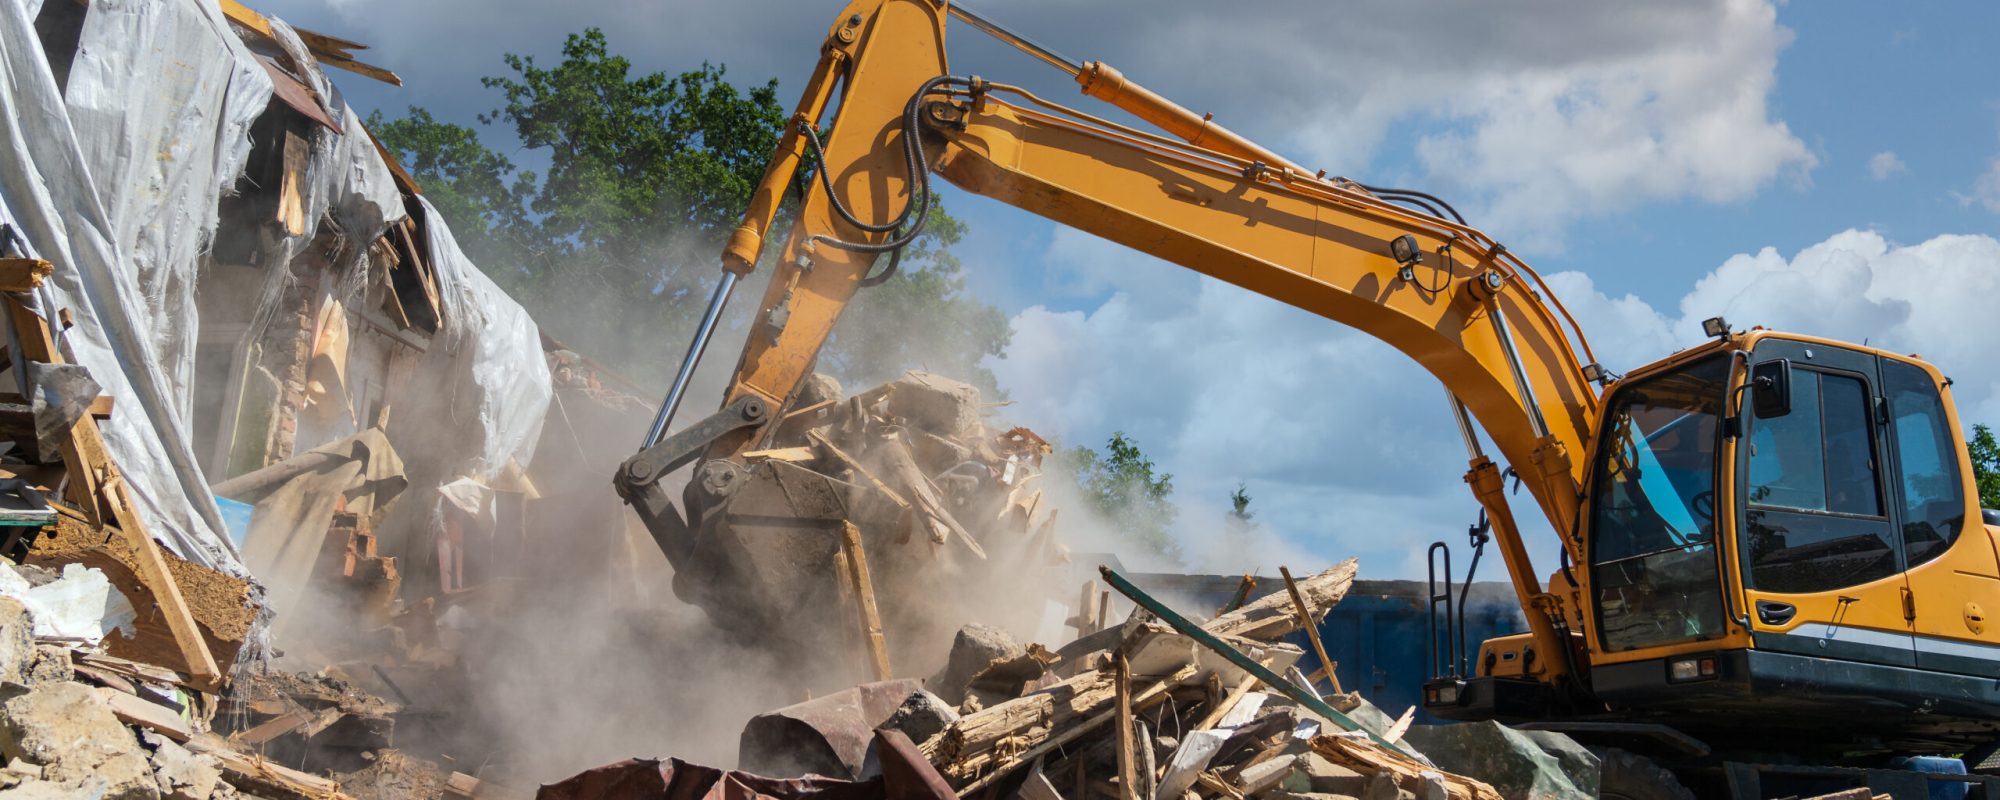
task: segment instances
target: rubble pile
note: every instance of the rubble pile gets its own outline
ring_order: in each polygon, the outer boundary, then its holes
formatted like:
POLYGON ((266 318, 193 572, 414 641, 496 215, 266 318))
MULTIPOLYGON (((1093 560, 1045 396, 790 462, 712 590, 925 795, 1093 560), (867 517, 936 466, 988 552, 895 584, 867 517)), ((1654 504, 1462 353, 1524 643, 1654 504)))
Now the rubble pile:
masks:
POLYGON ((969 625, 957 634, 943 668, 927 680, 878 681, 760 715, 743 729, 737 773, 673 762, 631 761, 600 768, 543 788, 540 798, 723 797, 739 786, 768 797, 1018 797, 1027 800, 1088 800, 1093 797, 1303 800, 1437 798, 1456 800, 1595 797, 1596 763, 1589 753, 1556 733, 1490 749, 1495 764, 1511 753, 1532 761, 1525 773, 1507 773, 1504 789, 1439 765, 1409 742, 1409 716, 1394 720, 1353 693, 1320 694, 1295 665, 1305 652, 1281 639, 1316 623, 1351 587, 1357 566, 1352 559, 1276 593, 1219 614, 1204 624, 1142 609, 1120 624, 1096 628, 1085 614, 1072 618, 1080 635, 1057 649, 1020 644, 990 626, 969 625))

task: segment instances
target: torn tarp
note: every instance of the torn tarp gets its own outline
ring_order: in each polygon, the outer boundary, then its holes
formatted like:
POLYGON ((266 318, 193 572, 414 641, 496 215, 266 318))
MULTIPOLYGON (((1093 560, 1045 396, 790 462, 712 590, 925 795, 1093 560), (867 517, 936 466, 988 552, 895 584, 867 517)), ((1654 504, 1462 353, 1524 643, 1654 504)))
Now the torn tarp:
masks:
POLYGON ((220 187, 232 182, 247 155, 246 128, 269 100, 270 81, 234 36, 215 4, 190 1, 92 4, 68 79, 66 104, 34 26, 35 3, 0 0, 0 221, 14 226, 31 254, 53 262, 57 268, 34 298, 39 313, 51 320, 63 309, 75 322, 60 333, 59 346, 68 360, 85 365, 121 410, 103 424, 108 445, 152 531, 183 557, 236 575, 245 574, 222 530, 220 518, 189 445, 187 380, 192 368, 196 256, 214 228, 220 187))

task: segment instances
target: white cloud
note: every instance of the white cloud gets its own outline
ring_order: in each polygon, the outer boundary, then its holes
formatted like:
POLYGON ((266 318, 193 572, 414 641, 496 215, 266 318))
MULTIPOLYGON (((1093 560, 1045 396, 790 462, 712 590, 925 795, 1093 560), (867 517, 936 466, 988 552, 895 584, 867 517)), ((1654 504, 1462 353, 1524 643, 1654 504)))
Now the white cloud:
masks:
MULTIPOLYGON (((1115 295, 1089 312, 1055 312, 1035 306, 1014 317, 1014 342, 994 370, 1016 403, 1004 415, 1077 444, 1098 444, 1114 430, 1126 431, 1175 479, 1188 552, 1198 554, 1220 529, 1225 497, 1240 479, 1248 484, 1264 528, 1276 539, 1325 559, 1359 554, 1377 577, 1421 576, 1421 546, 1441 537, 1455 542, 1477 508, 1459 479, 1465 461, 1437 381, 1392 348, 1352 330, 1213 280, 1115 295)), ((1738 328, 1761 325, 1920 353, 1956 379, 1955 396, 1968 421, 2000 421, 2000 368, 1982 331, 1992 315, 1989 298, 2000 295, 2000 241, 1988 236, 1943 236, 1915 245, 1895 245, 1874 232, 1849 230, 1787 257, 1771 249, 1731 257, 1695 282, 1673 308, 1659 309, 1634 296, 1608 297, 1579 272, 1550 275, 1551 288, 1567 302, 1607 367, 1626 371, 1701 340, 1700 319, 1723 314, 1738 328)), ((1095 248, 1072 242, 1051 245, 1051 269, 1087 269, 1121 287, 1145 283, 1170 266, 1112 246, 1095 248)), ((1264 550, 1196 565, 1216 572, 1273 564, 1280 551, 1264 550)), ((1553 568, 1554 546, 1545 526, 1526 521, 1538 567, 1553 568)))
POLYGON ((1996 158, 1991 161, 1987 170, 1975 181, 1971 194, 1959 195, 1961 204, 1966 205, 1978 204, 1993 213, 2000 214, 2000 158, 1996 158))
POLYGON ((1907 174, 1909 170, 1907 165, 1894 151, 1882 151, 1872 156, 1868 162, 1868 173, 1874 180, 1881 181, 1900 175, 1907 174))
MULTIPOLYGON (((1019 0, 991 10, 1005 24, 1074 58, 1107 61, 1154 90, 1312 165, 1374 183, 1411 183, 1446 194, 1490 230, 1508 231, 1515 247, 1557 247, 1568 222, 1661 200, 1741 201, 1784 175, 1804 176, 1817 159, 1770 108, 1777 58, 1791 38, 1766 0, 1704 0, 1640 5, 1604 3, 1460 4, 1379 0, 1336 4, 1305 0, 1244 4, 1019 0)), ((685 70, 705 61, 725 63, 738 81, 779 76, 785 102, 795 97, 830 21, 782 0, 745 0, 722 4, 551 4, 534 0, 335 0, 271 0, 263 9, 374 46, 365 56, 404 73, 410 88, 397 91, 348 80, 344 84, 398 114, 405 102, 423 103, 456 120, 498 105, 492 92, 476 88, 475 77, 503 72, 502 51, 554 56, 562 34, 598 25, 639 70, 685 70), (441 55, 438 42, 461 43, 441 55)), ((1097 114, 1109 109, 1081 96, 1067 78, 954 23, 950 29, 954 69, 1028 86, 1051 99, 1097 114)))

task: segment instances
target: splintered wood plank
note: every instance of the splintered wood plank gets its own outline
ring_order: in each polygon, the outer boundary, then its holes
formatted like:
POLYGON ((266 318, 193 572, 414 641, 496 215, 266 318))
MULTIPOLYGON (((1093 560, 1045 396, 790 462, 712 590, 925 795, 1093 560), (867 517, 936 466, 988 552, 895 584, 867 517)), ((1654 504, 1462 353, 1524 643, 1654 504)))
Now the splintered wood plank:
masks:
MULTIPOLYGON (((187 604, 158 547, 131 502, 94 417, 86 414, 75 423, 60 449, 70 474, 71 497, 98 526, 103 522, 102 506, 108 506, 118 528, 132 547, 141 578, 153 592, 191 675, 191 684, 206 691, 220 686, 221 675, 187 604)), ((65 363, 46 321, 10 296, 6 301, 11 322, 25 359, 52 364, 65 363)))
MULTIPOLYGON (((94 419, 87 417, 78 421, 72 429, 72 435, 64 439, 59 449, 68 477, 65 498, 81 511, 92 526, 101 526, 104 514, 99 503, 100 460, 87 457, 84 445, 89 444, 94 452, 104 452, 94 419)), ((64 359, 55 345, 53 335, 46 320, 32 311, 16 298, 9 296, 4 299, 12 328, 25 360, 51 364, 64 363, 64 359)))
POLYGON ((825 449, 837 459, 852 469, 878 491, 899 508, 906 512, 912 509, 911 503, 860 464, 857 460, 833 444, 825 437, 816 432, 807 432, 807 438, 825 449))
POLYGON ((26 258, 0 258, 0 291, 11 292, 26 292, 36 288, 53 272, 51 263, 40 259, 26 258))
POLYGON ((1320 636, 1313 608, 1301 592, 1288 567, 1280 566, 1280 571, 1299 618, 1301 627, 1305 630, 1309 641, 1322 666, 1321 670, 1329 680, 1335 694, 1345 694, 1335 673, 1336 663, 1328 655, 1320 636))
POLYGON ((1116 702, 1115 730, 1118 762, 1120 795, 1123 800, 1140 800, 1138 793, 1137 763, 1135 757, 1134 726, 1131 687, 1131 673, 1128 659, 1121 649, 1116 658, 1115 676, 1116 702))
MULTIPOLYGON (((142 579, 152 591, 163 615, 187 664, 191 684, 200 689, 213 690, 221 685, 221 674, 201 634, 194 617, 157 544, 148 532, 143 520, 131 504, 124 480, 107 458, 105 463, 110 476, 103 486, 105 498, 120 531, 132 546, 142 579)), ((94 421, 86 420, 94 431, 94 421)))
MULTIPOLYGON (((1283 637, 1300 627, 1289 596, 1273 593, 1214 619, 1202 627, 1211 633, 1240 636, 1261 641, 1272 641, 1283 637)), ((1350 558, 1320 573, 1298 582, 1299 589, 1321 615, 1340 601, 1351 586, 1357 571, 1357 560, 1350 558)))
POLYGON ((845 556, 854 593, 858 601, 861 631, 869 654, 875 680, 880 681, 889 680, 892 676, 882 625, 859 530, 852 522, 842 522, 842 548, 845 556))

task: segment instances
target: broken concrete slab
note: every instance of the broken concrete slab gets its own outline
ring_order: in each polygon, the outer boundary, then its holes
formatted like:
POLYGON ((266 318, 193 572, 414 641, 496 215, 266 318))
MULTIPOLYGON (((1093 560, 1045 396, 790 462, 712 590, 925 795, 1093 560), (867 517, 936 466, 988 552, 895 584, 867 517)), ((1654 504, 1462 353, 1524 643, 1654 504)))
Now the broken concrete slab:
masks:
POLYGON ((0 597, 0 681, 26 684, 29 673, 36 658, 36 647, 33 640, 33 620, 30 613, 22 602, 10 597, 0 597))
POLYGON ((921 690, 910 695, 887 720, 880 724, 880 728, 901 731, 914 741, 921 742, 938 733, 959 719, 959 713, 941 698, 930 692, 921 690))
POLYGON ((978 439, 983 431, 980 412, 980 395, 976 388, 968 384, 926 372, 912 371, 890 385, 887 408, 891 415, 908 419, 920 427, 947 438, 968 442, 978 439))
POLYGON ((102 797, 124 799, 160 797, 149 759, 131 730, 119 721, 102 691, 74 683, 56 683, 28 690, 0 703, 0 755, 43 765, 46 780, 81 787, 102 783, 102 797))
POLYGON ((167 800, 209 800, 222 784, 220 762, 212 756, 193 753, 165 736, 147 731, 140 734, 142 742, 153 750, 150 759, 161 796, 167 800))
POLYGON ((1016 658, 1026 653, 1026 649, 1010 634, 999 628, 974 622, 961 628, 955 636, 946 664, 940 672, 925 682, 925 688, 955 706, 964 701, 967 688, 973 677, 983 671, 994 662, 1016 658))

